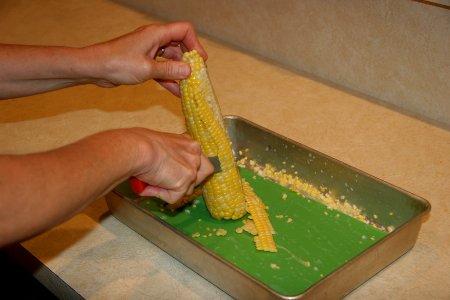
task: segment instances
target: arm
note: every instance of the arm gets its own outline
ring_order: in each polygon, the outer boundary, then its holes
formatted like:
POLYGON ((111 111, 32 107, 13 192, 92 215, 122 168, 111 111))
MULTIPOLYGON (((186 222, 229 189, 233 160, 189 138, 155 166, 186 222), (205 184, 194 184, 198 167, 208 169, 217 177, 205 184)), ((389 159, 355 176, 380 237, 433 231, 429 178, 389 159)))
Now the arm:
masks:
POLYGON ((47 152, 24 155, 0 155, 0 229, 0 247, 15 242, 28 238, 60 223, 78 213, 93 201, 111 190, 114 186, 132 176, 136 176, 154 186, 146 193, 157 196, 172 204, 186 193, 191 194, 195 186, 204 180, 213 171, 213 167, 201 153, 199 144, 184 135, 161 133, 141 128, 111 130, 93 135, 70 145, 47 152))
POLYGON ((152 25, 144 26, 130 33, 113 40, 81 48, 49 46, 0 45, 0 60, 2 72, 0 72, 0 99, 12 98, 30 95, 83 84, 95 84, 102 87, 112 87, 123 84, 138 84, 154 78, 175 95, 179 96, 179 89, 175 80, 184 79, 190 74, 189 65, 180 61, 183 50, 197 49, 206 60, 207 55, 198 40, 193 27, 190 23, 172 23, 165 25, 152 25), (165 49, 162 55, 167 60, 161 61, 155 60, 161 49, 165 49))
MULTIPOLYGON (((24 240, 66 220, 109 191, 117 184, 131 176, 135 176, 150 185, 144 193, 148 196, 157 196, 172 204, 184 195, 192 193, 195 186, 205 179, 213 170, 211 163, 201 154, 200 145, 187 136, 163 133, 141 128, 111 130, 96 134, 64 147, 47 152, 23 155, 0 155, 0 246, 24 240)), ((128 34, 113 40, 82 48, 10 45, 0 45, 0 99, 19 97, 82 84, 96 84, 102 87, 111 87, 122 84, 136 84, 154 78, 175 95, 179 95, 179 87, 175 80, 186 78, 190 72, 189 65, 179 61, 184 50, 197 49, 206 59, 206 54, 198 41, 192 25, 188 23, 173 23, 166 25, 151 25, 142 27, 128 34), (166 60, 155 60, 155 56, 163 56, 166 60)))

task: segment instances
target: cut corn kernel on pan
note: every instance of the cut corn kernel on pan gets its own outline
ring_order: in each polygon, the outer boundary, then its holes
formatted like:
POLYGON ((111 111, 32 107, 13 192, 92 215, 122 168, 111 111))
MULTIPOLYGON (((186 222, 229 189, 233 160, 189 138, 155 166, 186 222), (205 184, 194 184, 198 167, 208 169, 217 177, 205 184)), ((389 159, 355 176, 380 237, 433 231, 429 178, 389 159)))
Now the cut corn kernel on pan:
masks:
POLYGON ((245 169, 241 169, 241 175, 253 188, 258 195, 263 198, 268 210, 272 224, 276 231, 274 238, 278 248, 278 253, 261 252, 255 249, 252 235, 245 232, 239 233, 235 231, 244 225, 243 221, 246 217, 239 220, 217 220, 211 217, 201 196, 186 206, 174 211, 164 208, 164 202, 157 199, 146 198, 138 203, 141 207, 160 218, 172 226, 219 255, 250 275, 281 294, 294 295, 302 293, 309 287, 341 266, 385 236, 386 233, 337 211, 331 211, 325 205, 299 195, 275 183, 264 179, 245 169), (284 201, 283 195, 288 195, 284 201))
POLYGON ((255 249, 252 235, 241 229, 247 216, 237 220, 217 220, 211 217, 201 196, 185 207, 174 211, 169 209, 158 199, 140 198, 131 191, 127 182, 120 185, 106 197, 109 208, 114 216, 235 298, 302 299, 329 297, 334 298, 343 296, 412 248, 420 228, 420 217, 429 212, 430 207, 427 201, 403 191, 309 148, 280 136, 239 117, 225 117, 225 122, 237 160, 245 156, 247 164, 240 168, 240 173, 266 205, 270 220, 275 230, 274 239, 278 249, 276 253, 259 251, 255 249), (293 174, 307 183, 306 193, 299 193, 287 187, 256 174, 264 174, 256 166, 264 166, 269 164, 276 170, 293 174), (325 195, 332 195, 347 211, 329 202, 325 195), (321 191, 320 195, 312 191, 321 191))

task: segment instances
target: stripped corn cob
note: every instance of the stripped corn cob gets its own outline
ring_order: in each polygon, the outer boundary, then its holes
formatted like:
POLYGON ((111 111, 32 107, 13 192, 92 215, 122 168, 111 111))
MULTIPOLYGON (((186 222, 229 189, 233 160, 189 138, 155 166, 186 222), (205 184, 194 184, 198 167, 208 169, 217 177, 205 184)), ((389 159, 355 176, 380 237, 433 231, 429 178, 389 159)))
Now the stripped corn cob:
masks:
POLYGON ((184 53, 182 60, 190 64, 192 73, 187 79, 181 81, 180 85, 182 97, 182 106, 186 121, 187 130, 190 135, 201 144, 202 150, 205 155, 210 157, 217 156, 220 162, 222 172, 213 174, 205 183, 203 189, 203 193, 207 207, 213 217, 217 219, 238 219, 246 214, 245 200, 240 175, 235 163, 231 147, 231 143, 224 127, 221 112, 209 79, 205 64, 200 55, 194 50, 190 52, 184 53))
POLYGON ((254 192, 251 186, 244 180, 242 180, 244 193, 246 200, 247 210, 250 215, 250 217, 253 221, 256 228, 257 234, 254 238, 257 250, 260 250, 272 252, 277 252, 277 248, 273 238, 274 230, 271 224, 264 203, 260 199, 254 192))

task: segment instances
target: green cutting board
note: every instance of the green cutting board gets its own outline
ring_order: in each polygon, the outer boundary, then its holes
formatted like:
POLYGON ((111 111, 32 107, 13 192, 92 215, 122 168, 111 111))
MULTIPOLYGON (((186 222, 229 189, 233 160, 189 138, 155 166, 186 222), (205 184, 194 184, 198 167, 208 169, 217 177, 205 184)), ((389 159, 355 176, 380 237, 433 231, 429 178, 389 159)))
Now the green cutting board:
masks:
POLYGON ((240 169, 242 177, 246 179, 266 205, 273 226, 276 232, 274 238, 278 248, 278 253, 261 252, 255 249, 253 238, 249 233, 244 232, 239 234, 235 230, 243 225, 242 221, 245 217, 240 220, 228 221, 219 221, 212 218, 207 210, 202 197, 198 197, 194 202, 178 210, 174 211, 164 208, 164 203, 157 199, 147 198, 140 202, 140 206, 154 214, 190 237, 200 234, 195 240, 216 253, 256 279, 260 281, 282 295, 291 296, 301 294, 321 279, 334 271, 384 237, 386 233, 340 212, 329 209, 321 203, 308 199, 273 182, 265 179, 245 169, 240 169), (217 229, 223 229, 227 231, 226 236, 216 236, 217 229))

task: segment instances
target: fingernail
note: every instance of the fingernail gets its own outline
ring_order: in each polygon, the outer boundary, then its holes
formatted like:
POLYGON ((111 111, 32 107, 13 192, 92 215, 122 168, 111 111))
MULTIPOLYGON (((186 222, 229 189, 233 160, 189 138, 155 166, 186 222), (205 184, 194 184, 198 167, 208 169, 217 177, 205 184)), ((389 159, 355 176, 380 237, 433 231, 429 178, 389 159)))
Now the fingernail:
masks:
POLYGON ((190 66, 187 64, 183 64, 185 65, 181 65, 179 69, 179 72, 181 76, 186 77, 190 75, 191 71, 190 66))

